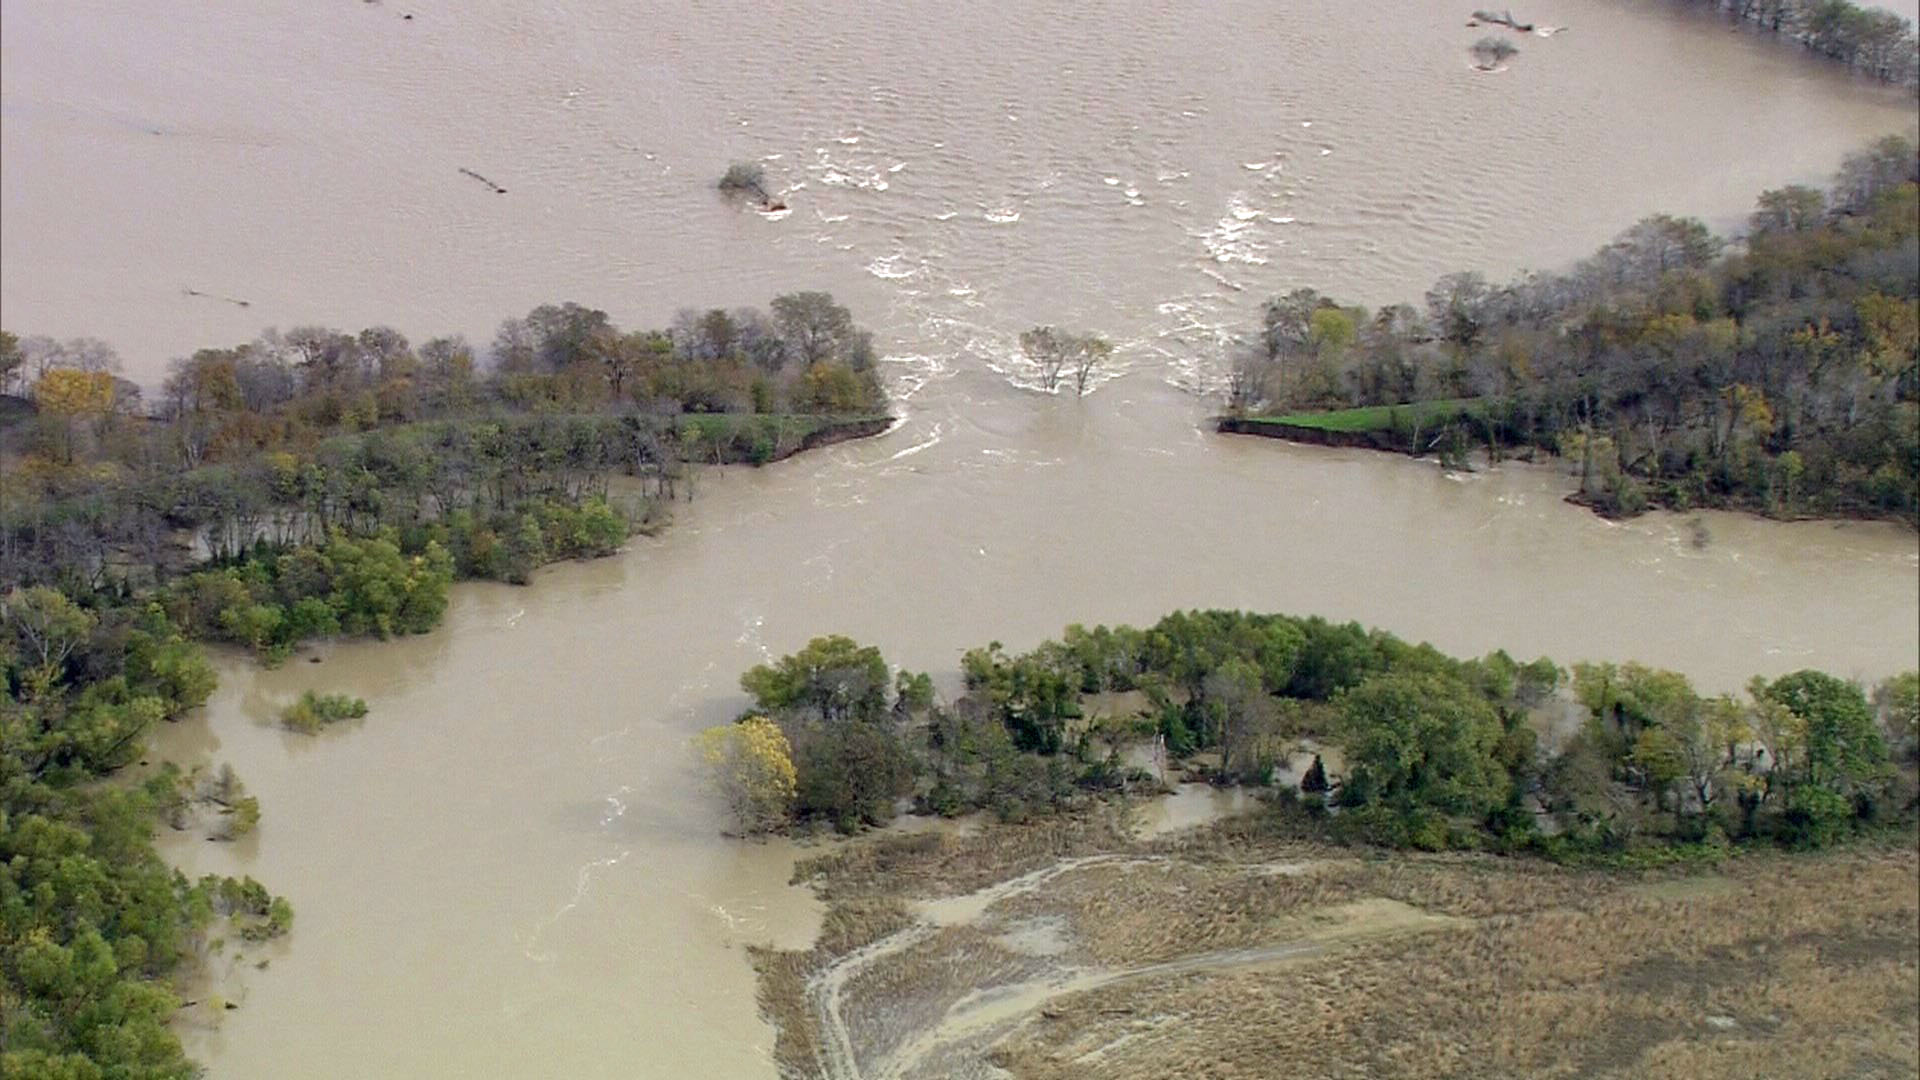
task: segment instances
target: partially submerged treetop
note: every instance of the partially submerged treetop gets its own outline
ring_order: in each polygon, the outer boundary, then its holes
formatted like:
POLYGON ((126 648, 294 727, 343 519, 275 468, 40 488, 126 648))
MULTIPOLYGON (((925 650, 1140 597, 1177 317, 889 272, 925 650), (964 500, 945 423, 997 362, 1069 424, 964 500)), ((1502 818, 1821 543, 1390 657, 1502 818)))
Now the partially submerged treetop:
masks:
POLYGON ((730 194, 750 194, 764 202, 770 199, 764 185, 764 168, 757 163, 737 162, 730 166, 718 183, 719 189, 730 194))
POLYGON ((1503 38, 1492 36, 1486 36, 1475 42, 1470 51, 1477 63, 1483 67, 1490 67, 1506 60, 1520 52, 1518 48, 1503 38))

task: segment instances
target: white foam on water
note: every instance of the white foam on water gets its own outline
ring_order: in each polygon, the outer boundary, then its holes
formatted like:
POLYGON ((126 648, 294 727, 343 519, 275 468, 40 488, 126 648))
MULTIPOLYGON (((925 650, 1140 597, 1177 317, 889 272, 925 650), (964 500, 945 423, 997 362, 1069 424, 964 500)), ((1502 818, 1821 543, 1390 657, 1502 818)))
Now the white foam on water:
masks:
POLYGON ((908 257, 904 252, 897 252, 891 255, 876 257, 865 266, 866 271, 876 277, 887 280, 902 280, 912 278, 922 273, 925 269, 923 265, 903 265, 908 257))
POLYGON ((1245 291, 1245 286, 1229 279, 1210 267, 1200 267, 1201 273, 1225 287, 1237 292, 1245 291))
POLYGON ((998 208, 985 211, 983 215, 984 220, 998 224, 1007 224, 1018 222, 1021 217, 1020 211, 1010 208, 998 208))
POLYGON ((910 401, 925 385, 953 374, 952 365, 940 357, 932 354, 895 354, 881 357, 878 361, 888 377, 890 394, 897 401, 910 401))
POLYGON ((927 439, 894 453, 888 460, 897 460, 920 453, 936 445, 942 441, 944 433, 945 422, 935 423, 933 430, 927 439))
MULTIPOLYGON (((1203 233, 1192 233, 1200 241, 1213 262, 1222 264, 1238 262, 1253 265, 1267 264, 1266 249, 1254 225, 1255 221, 1264 216, 1261 211, 1249 205, 1242 194, 1237 193, 1229 199, 1226 214, 1216 222, 1213 228, 1203 233)), ((1241 286, 1231 285, 1237 290, 1241 286)))

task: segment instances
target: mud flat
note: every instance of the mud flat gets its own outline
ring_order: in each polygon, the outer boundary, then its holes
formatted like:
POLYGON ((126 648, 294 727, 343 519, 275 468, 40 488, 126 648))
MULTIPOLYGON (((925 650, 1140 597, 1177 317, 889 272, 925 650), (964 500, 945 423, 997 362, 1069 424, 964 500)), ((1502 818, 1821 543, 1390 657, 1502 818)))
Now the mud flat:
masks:
POLYGON ((1910 844, 1813 856, 1755 853, 1694 876, 1577 871, 1533 861, 1474 856, 1393 856, 1314 844, 1260 813, 1169 837, 1137 841, 1119 820, 1099 818, 951 834, 880 837, 801 866, 830 906, 821 940, 808 952, 758 951, 761 1006, 780 1028, 775 1055, 783 1076, 833 1078, 1088 1078, 1334 1076, 1720 1077, 1911 1076, 1920 1064, 1920 900, 1913 887, 1920 862, 1910 844))

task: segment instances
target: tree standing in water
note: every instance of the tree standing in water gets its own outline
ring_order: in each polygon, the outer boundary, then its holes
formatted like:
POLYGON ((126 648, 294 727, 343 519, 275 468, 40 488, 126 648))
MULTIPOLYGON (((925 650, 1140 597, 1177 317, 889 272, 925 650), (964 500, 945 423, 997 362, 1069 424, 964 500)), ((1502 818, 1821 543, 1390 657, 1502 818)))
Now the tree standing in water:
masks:
POLYGON ((1110 342, 1096 336, 1088 335, 1078 339, 1074 365, 1077 396, 1084 396, 1088 389, 1092 373, 1112 356, 1113 347, 1110 342))
POLYGON ((1051 394, 1058 387, 1063 373, 1070 368, 1074 373, 1077 393, 1084 396, 1089 386, 1092 374, 1112 353, 1112 344, 1093 334, 1077 334, 1048 325, 1036 327, 1022 333, 1019 339, 1022 350, 1030 361, 1039 369, 1042 389, 1051 394))

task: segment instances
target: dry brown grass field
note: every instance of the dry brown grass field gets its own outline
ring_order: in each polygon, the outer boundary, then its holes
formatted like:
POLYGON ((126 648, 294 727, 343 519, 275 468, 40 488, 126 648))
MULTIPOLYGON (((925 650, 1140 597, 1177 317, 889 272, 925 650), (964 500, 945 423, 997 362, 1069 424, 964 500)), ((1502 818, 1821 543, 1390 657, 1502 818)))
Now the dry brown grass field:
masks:
POLYGON ((788 1077, 1246 1078, 1301 1077, 1910 1077, 1920 1073, 1920 864, 1908 841, 1813 855, 1753 852, 1693 874, 1572 870, 1529 859, 1386 853, 1324 846, 1285 835, 1257 816, 1150 843, 1132 841, 1120 821, 1100 818, 986 829, 975 835, 883 836, 849 845, 802 868, 831 905, 826 931, 810 953, 760 952, 762 1005, 779 1026, 778 1061, 788 1077))

